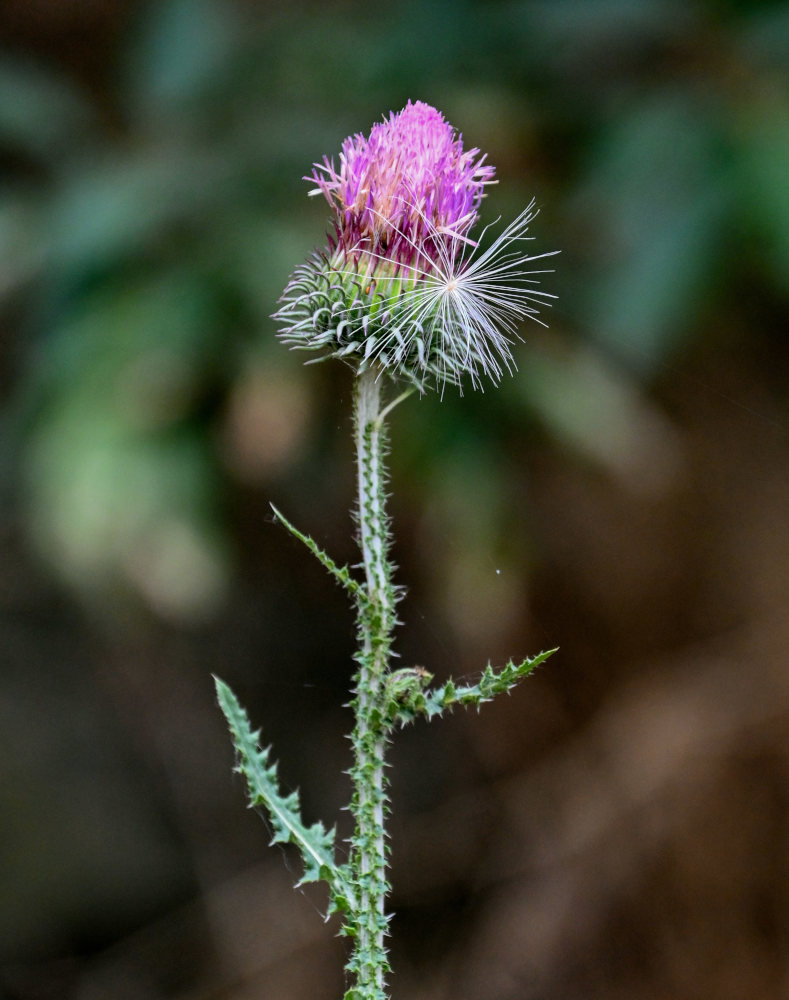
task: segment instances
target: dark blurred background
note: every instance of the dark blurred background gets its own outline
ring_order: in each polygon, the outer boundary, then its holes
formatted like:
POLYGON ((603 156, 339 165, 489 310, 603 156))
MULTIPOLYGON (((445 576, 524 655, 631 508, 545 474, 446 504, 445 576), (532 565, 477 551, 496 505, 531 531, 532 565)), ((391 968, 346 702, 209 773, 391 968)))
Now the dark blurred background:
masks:
POLYGON ((393 995, 396 1000, 708 1000, 789 996, 789 438, 789 3, 609 0, 260 3, 226 0, 2 0, 0 37, 0 993, 7 1000, 337 1000, 345 945, 321 918, 321 889, 292 892, 299 861, 277 847, 245 802, 210 680, 214 672, 232 684, 275 749, 285 786, 301 788, 305 812, 346 832, 351 611, 324 571, 270 516, 270 500, 341 561, 354 561, 349 371, 338 365, 309 366, 277 344, 270 315, 290 270, 323 240, 329 209, 306 195, 310 165, 411 97, 435 104, 499 169, 483 217, 508 219, 537 196, 534 251, 562 249, 543 287, 559 296, 547 329, 524 327, 518 375, 493 392, 410 400, 393 414, 392 504, 403 601, 399 661, 457 677, 559 644, 561 651, 508 700, 401 733, 393 750, 393 995))

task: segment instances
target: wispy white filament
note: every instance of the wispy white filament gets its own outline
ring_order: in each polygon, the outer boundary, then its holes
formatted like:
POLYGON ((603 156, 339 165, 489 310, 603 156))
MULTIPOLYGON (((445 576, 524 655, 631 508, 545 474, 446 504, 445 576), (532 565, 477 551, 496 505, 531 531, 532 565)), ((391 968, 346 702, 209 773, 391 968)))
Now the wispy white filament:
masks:
MULTIPOLYGON (((498 383, 504 372, 515 369, 511 343, 520 337, 520 325, 529 318, 545 325, 539 317, 539 306, 548 306, 555 296, 538 288, 538 276, 551 270, 530 265, 553 255, 558 251, 533 255, 523 252, 529 226, 537 214, 533 202, 505 228, 488 248, 482 251, 469 238, 439 232, 424 218, 424 225, 431 235, 430 246, 437 259, 428 256, 426 250, 401 235, 415 250, 415 263, 400 266, 409 286, 407 293, 398 289, 380 299, 379 310, 390 310, 391 322, 367 336, 364 346, 364 360, 380 362, 383 367, 406 364, 424 373, 434 365, 440 380, 460 385, 465 373, 474 387, 481 387, 483 375, 498 383)), ((391 262, 381 255, 359 248, 360 257, 368 257, 374 265, 391 266, 391 262)), ((352 271, 338 267, 339 276, 350 278, 352 271)))

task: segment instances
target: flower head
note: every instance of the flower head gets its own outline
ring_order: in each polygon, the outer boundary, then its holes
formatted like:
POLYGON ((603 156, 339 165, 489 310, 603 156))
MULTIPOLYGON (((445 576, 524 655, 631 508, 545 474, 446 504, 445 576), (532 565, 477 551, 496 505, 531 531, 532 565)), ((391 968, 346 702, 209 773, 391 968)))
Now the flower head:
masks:
POLYGON ((553 297, 536 289, 535 272, 524 266, 537 258, 518 249, 535 214, 532 203, 485 252, 474 255, 477 244, 469 237, 487 184, 493 183, 494 170, 477 148, 464 151, 462 139, 437 110, 422 102, 408 103, 403 110, 373 127, 368 138, 360 133, 344 141, 338 167, 328 158, 313 167, 311 195, 324 195, 334 211, 334 235, 329 237, 328 251, 317 252, 292 274, 276 315, 282 339, 292 346, 344 358, 361 371, 372 365, 412 381, 421 389, 431 384, 461 386, 465 374, 475 387, 483 374, 496 381, 513 366, 511 345, 522 319, 536 316, 538 302, 553 297))

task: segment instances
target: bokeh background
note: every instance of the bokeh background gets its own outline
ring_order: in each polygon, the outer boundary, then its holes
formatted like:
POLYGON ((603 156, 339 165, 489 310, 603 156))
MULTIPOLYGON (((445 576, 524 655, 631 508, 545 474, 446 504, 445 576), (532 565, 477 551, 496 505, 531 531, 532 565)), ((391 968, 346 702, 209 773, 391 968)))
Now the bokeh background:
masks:
POLYGON ((557 645, 562 651, 514 694, 482 711, 403 731, 393 748, 393 995, 396 1000, 708 1000, 772 1000, 789 996, 789 350, 789 3, 662 0, 432 0, 394 4, 209 0, 3 0, 0 18, 0 992, 7 1000, 334 1000, 342 994, 343 943, 321 919, 321 889, 291 890, 299 866, 248 809, 212 691, 212 672, 230 682, 274 746, 286 787, 300 787, 306 814, 346 829, 351 611, 326 574, 270 516, 270 500, 341 561, 354 561, 349 372, 336 365, 305 367, 275 341, 270 315, 289 272, 324 237, 328 207, 305 197, 311 163, 410 98, 434 103, 499 169, 483 217, 509 219, 536 195, 535 250, 562 250, 543 287, 559 296, 547 328, 524 327, 518 375, 494 392, 409 400, 393 416, 392 505, 404 602, 397 652, 442 678, 557 645))

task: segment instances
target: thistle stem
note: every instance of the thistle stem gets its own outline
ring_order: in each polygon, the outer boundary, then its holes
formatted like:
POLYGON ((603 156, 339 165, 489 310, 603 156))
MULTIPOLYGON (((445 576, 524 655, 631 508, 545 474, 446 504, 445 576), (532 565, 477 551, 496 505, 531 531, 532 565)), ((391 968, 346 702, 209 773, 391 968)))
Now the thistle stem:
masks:
POLYGON ((395 616, 394 611, 395 597, 389 558, 390 536, 385 507, 385 468, 386 433, 381 408, 381 383, 372 369, 358 376, 355 397, 355 436, 357 468, 359 541, 365 576, 363 592, 358 601, 358 633, 360 644, 353 705, 356 721, 353 735, 354 763, 351 773, 354 786, 352 809, 356 825, 351 842, 351 866, 358 881, 355 910, 347 920, 356 944, 348 968, 357 981, 345 996, 351 1000, 386 1000, 385 977, 389 970, 385 940, 387 929, 385 901, 389 886, 385 877, 388 851, 384 824, 388 802, 384 769, 387 734, 385 719, 385 688, 395 616))

